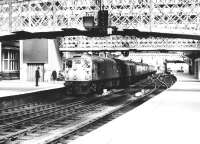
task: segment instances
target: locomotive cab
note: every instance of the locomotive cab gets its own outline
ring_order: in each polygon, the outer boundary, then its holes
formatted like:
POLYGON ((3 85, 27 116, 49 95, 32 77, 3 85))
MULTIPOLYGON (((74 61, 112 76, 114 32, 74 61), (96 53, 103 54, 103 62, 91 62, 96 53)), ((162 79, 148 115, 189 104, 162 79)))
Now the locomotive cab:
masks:
POLYGON ((80 56, 74 57, 65 61, 65 81, 64 85, 67 87, 68 87, 69 92, 70 91, 78 92, 83 93, 81 92, 88 88, 88 81, 92 80, 92 62, 90 58, 84 55, 85 56, 80 56))
POLYGON ((100 57, 96 56, 83 55, 81 56, 77 56, 72 58, 65 61, 65 83, 66 88, 74 94, 79 94, 96 93, 102 93, 104 88, 108 89, 119 86, 119 73, 116 62, 113 59, 100 57))
POLYGON ((86 58, 87 57, 74 57, 76 58, 66 60, 66 66, 65 71, 66 75, 65 80, 68 81, 87 81, 92 79, 92 74, 91 76, 92 68, 92 64, 91 60, 86 58))

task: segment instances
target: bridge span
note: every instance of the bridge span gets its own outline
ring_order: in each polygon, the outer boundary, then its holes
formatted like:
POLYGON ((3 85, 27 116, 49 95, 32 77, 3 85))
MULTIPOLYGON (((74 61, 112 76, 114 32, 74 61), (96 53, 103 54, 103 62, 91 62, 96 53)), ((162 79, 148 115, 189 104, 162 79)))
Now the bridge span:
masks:
MULTIPOLYGON (((0 35, 9 35, 19 31, 24 31, 33 33, 40 32, 51 32, 60 31, 63 29, 75 28, 81 30, 85 29, 83 21, 84 21, 84 17, 92 17, 95 26, 98 22, 98 10, 104 10, 108 11, 108 25, 111 27, 115 27, 119 30, 127 29, 130 30, 136 29, 142 32, 153 32, 191 35, 198 36, 200 32, 200 1, 196 0, 118 0, 0 0, 0 35)), ((124 50, 192 50, 199 50, 199 40, 174 39, 157 37, 155 38, 139 38, 136 36, 124 36, 116 35, 118 36, 100 37, 93 38, 89 37, 81 36, 64 37, 58 38, 59 47, 61 51, 107 50, 111 51, 124 50)))
POLYGON ((198 35, 200 32, 200 1, 198 0, 130 0, 1 0, 0 7, 0 26, 1 34, 5 34, 17 31, 27 31, 31 32, 48 31, 52 31, 59 30, 62 28, 76 28, 80 29, 83 28, 83 16, 94 16, 94 22, 97 23, 97 14, 100 9, 107 10, 108 14, 109 25, 117 27, 119 29, 137 29, 141 31, 154 32, 170 33, 189 34, 198 35))
POLYGON ((162 38, 147 38, 149 39, 143 38, 138 38, 134 36, 118 36, 98 37, 77 36, 68 36, 66 37, 62 37, 58 39, 57 39, 60 52, 61 51, 69 51, 73 52, 80 51, 128 51, 164 51, 162 50, 171 51, 199 51, 200 49, 200 41, 198 40, 182 39, 162 38))

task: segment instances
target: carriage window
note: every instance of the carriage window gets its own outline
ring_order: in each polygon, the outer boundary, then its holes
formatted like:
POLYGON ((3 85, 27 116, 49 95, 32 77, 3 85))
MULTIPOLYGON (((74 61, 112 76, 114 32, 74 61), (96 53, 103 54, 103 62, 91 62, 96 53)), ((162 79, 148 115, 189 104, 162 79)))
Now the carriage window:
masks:
POLYGON ((71 68, 72 68, 72 61, 70 60, 69 59, 66 63, 66 67, 71 68))

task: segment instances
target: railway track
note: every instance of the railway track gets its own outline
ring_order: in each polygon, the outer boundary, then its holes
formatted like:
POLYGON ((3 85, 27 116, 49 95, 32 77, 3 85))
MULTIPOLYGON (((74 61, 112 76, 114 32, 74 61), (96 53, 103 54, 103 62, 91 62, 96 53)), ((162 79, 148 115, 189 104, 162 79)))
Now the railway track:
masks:
POLYGON ((65 100, 59 101, 55 103, 47 104, 36 103, 17 106, 11 108, 1 109, 0 122, 0 141, 1 143, 10 141, 14 141, 20 137, 23 136, 34 133, 47 127, 56 122, 63 120, 67 118, 73 117, 73 115, 78 113, 77 111, 81 109, 81 111, 89 109, 88 107, 90 102, 91 103, 96 107, 92 107, 92 108, 96 108, 100 105, 98 105, 93 101, 97 101, 98 97, 90 98, 84 97, 80 97, 82 98, 77 98, 72 102, 65 102, 65 100))
MULTIPOLYGON (((68 143, 68 142, 93 130, 110 121, 118 117, 131 110, 139 105, 143 103, 157 94, 161 92, 162 91, 158 89, 158 85, 155 84, 154 86, 155 86, 152 90, 145 93, 139 98, 134 98, 130 99, 125 103, 106 113, 94 119, 90 120, 77 128, 72 130, 73 131, 68 131, 64 134, 58 138, 56 138, 53 140, 46 141, 46 143, 51 144, 55 144, 59 143, 63 144, 68 143)), ((148 87, 150 83, 149 84, 146 80, 146 87, 144 84, 145 82, 142 82, 141 85, 142 88, 148 87)), ((134 85, 133 87, 135 87, 134 85)))
POLYGON ((23 105, 17 107, 2 109, 0 111, 0 143, 35 143, 43 141, 43 143, 55 143, 60 142, 64 139, 65 142, 67 137, 69 137, 78 131, 85 128, 90 125, 110 115, 119 115, 117 114, 113 114, 122 109, 125 109, 134 103, 141 102, 151 98, 151 94, 157 90, 162 86, 166 86, 168 84, 163 84, 163 81, 160 80, 162 76, 158 76, 150 78, 143 82, 138 83, 126 90, 119 91, 115 93, 112 93, 108 96, 101 96, 86 98, 87 97, 78 98, 72 102, 70 102, 63 100, 54 103, 44 104, 38 103, 23 105), (142 90, 142 95, 136 96, 135 94, 141 91, 142 90), (146 96, 149 95, 149 97, 146 96))

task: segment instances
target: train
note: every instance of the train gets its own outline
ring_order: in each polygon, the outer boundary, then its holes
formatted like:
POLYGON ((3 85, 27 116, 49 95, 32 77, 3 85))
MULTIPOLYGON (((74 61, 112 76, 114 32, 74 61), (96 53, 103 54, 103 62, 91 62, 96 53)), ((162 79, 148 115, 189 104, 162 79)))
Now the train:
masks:
POLYGON ((103 57, 92 55, 80 55, 75 57, 64 60, 65 81, 64 84, 68 93, 73 94, 85 94, 94 93, 101 94, 103 91, 103 89, 114 89, 125 88, 130 85, 137 81, 155 73, 156 73, 155 67, 154 66, 142 63, 139 63, 131 61, 123 60, 112 58, 103 57))

